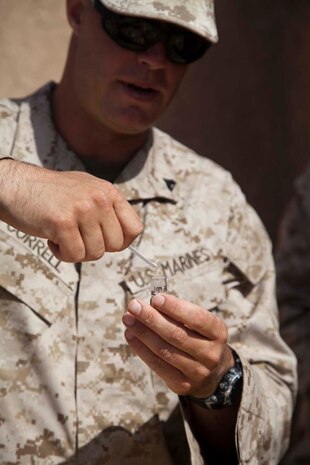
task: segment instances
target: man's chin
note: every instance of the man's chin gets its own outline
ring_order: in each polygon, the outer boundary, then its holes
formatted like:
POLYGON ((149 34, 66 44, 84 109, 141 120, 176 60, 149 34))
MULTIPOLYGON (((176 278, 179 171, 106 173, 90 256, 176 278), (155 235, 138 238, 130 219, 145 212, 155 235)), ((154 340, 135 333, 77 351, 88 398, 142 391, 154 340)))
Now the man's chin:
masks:
POLYGON ((132 118, 124 118, 114 124, 114 130, 120 134, 129 135, 139 135, 148 131, 156 122, 156 118, 136 118, 130 117, 132 118))

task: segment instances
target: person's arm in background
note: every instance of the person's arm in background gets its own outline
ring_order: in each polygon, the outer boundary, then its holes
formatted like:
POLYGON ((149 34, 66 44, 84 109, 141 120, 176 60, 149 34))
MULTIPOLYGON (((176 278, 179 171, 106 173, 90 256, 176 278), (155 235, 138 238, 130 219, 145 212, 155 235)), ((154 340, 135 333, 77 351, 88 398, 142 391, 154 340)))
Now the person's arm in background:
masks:
POLYGON ((277 291, 280 314, 280 328, 282 336, 295 353, 298 361, 298 390, 296 406, 293 417, 291 443, 288 452, 283 461, 283 465, 302 463, 310 463, 310 424, 309 420, 310 410, 310 291, 310 279, 310 173, 309 168, 297 184, 297 190, 284 215, 280 228, 276 254, 277 284, 277 291))
POLYGON ((46 239, 53 254, 60 260, 71 262, 76 262, 99 259, 105 252, 124 250, 142 231, 142 224, 135 211, 111 183, 82 172, 58 172, 15 160, 4 158, 0 160, 0 220, 26 233, 46 239))

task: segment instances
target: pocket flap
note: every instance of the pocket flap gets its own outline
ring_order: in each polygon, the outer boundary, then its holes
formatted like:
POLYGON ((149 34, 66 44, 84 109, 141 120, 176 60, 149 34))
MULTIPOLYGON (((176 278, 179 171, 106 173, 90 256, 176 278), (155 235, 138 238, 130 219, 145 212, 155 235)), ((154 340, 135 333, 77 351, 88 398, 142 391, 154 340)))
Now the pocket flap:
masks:
POLYGON ((38 250, 32 250, 30 245, 23 241, 21 233, 18 239, 18 231, 11 229, 11 234, 3 231, 6 226, 3 222, 0 226, 0 254, 1 258, 0 279, 0 285, 9 292, 30 307, 43 318, 49 322, 53 322, 57 315, 74 296, 78 277, 77 273, 73 265, 64 263, 50 260, 51 253, 47 251, 47 242, 36 238, 40 243, 42 255, 39 256, 38 250))

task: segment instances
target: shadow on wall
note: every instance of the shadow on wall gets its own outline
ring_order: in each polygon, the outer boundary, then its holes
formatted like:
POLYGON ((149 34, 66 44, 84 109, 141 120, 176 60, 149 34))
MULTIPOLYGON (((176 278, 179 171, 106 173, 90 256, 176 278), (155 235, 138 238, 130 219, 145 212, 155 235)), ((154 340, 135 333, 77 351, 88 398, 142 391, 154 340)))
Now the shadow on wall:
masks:
MULTIPOLYGON (((308 25, 310 21, 310 3, 306 0, 293 1, 289 0, 235 0, 216 0, 216 10, 220 39, 220 43, 212 48, 202 60, 190 68, 177 98, 160 121, 159 126, 204 155, 209 157, 229 170, 243 189, 248 199, 261 216, 272 238, 275 239, 279 220, 292 191, 292 181, 307 161, 310 145, 310 93, 307 88, 310 81, 310 35, 308 25)), ((0 75, 0 96, 20 96, 30 92, 50 79, 58 80, 61 74, 70 33, 65 16, 65 0, 46 2, 35 0, 0 0, 0 41, 1 67, 4 71, 0 75)))
POLYGON ((249 201, 261 216, 273 240, 276 240, 279 220, 291 195, 293 180, 303 167, 310 155, 310 56, 310 5, 309 1, 269 0, 216 0, 216 10, 220 41, 218 45, 212 47, 207 56, 191 68, 176 101, 171 106, 159 125, 178 137, 184 142, 228 169, 241 186, 249 201))

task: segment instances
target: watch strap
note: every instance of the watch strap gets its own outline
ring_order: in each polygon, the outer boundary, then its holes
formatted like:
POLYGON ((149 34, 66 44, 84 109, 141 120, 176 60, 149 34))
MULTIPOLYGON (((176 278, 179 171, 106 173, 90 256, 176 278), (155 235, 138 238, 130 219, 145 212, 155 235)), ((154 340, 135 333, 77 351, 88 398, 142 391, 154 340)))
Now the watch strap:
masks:
POLYGON ((235 362, 234 366, 227 371, 222 378, 215 391, 209 396, 204 398, 200 398, 192 396, 187 396, 188 399, 193 402, 198 404, 204 408, 211 409, 221 409, 226 407, 235 405, 239 401, 241 386, 242 388, 243 373, 241 361, 237 353, 233 349, 232 352, 235 362))

